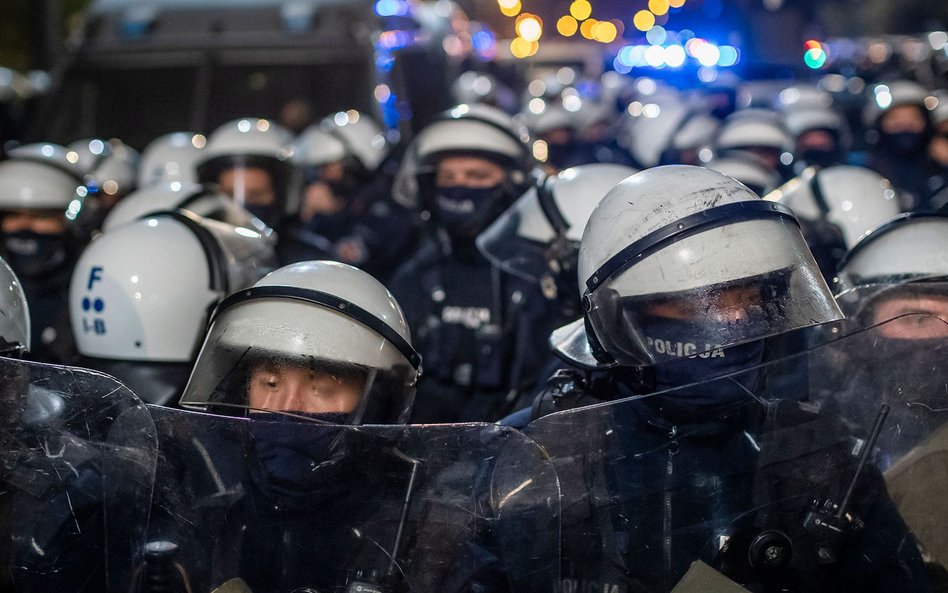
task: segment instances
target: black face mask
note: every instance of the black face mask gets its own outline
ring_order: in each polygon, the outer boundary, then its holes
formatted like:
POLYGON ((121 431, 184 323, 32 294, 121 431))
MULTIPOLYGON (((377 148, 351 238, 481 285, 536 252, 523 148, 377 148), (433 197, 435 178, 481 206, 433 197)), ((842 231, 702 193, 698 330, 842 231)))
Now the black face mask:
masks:
POLYGON ((506 186, 502 184, 496 186, 481 188, 474 188, 463 186, 440 187, 436 188, 434 201, 435 215, 439 224, 456 243, 472 244, 477 235, 502 213, 509 200, 506 186))
POLYGON ((843 159, 842 151, 835 148, 830 150, 826 150, 812 149, 804 150, 799 154, 799 159, 807 165, 814 165, 823 168, 829 167, 841 164, 843 159))
POLYGON ((67 259, 67 250, 68 238, 66 234, 43 234, 28 230, 23 230, 12 233, 5 234, 4 244, 9 263, 18 276, 33 279, 40 278, 61 268, 67 259))
MULTIPOLYGON (((332 466, 336 465, 342 450, 341 442, 345 429, 335 426, 321 425, 278 413, 253 413, 250 431, 253 441, 254 452, 262 470, 255 480, 263 493, 269 496, 303 496, 316 489, 329 478, 332 466)), ((349 416, 345 413, 297 414, 332 425, 345 424, 349 416)))
MULTIPOLYGON (((707 348, 703 345, 688 348, 698 331, 696 322, 691 321, 663 318, 654 320, 644 329, 645 335, 670 345, 664 350, 677 351, 696 351, 700 353, 690 357, 677 359, 654 366, 655 391, 674 389, 694 383, 701 383, 692 387, 675 391, 667 396, 668 402, 679 408, 713 408, 743 401, 749 397, 755 386, 757 378, 756 370, 739 374, 731 378, 712 381, 706 380, 752 368, 762 362, 764 348, 763 341, 759 340, 725 348, 707 348)), ((708 322, 702 322, 700 326, 705 327, 708 322)))
POLYGON ((899 155, 906 156, 912 156, 920 154, 925 149, 928 139, 926 133, 909 132, 883 133, 880 134, 880 144, 892 152, 899 155))

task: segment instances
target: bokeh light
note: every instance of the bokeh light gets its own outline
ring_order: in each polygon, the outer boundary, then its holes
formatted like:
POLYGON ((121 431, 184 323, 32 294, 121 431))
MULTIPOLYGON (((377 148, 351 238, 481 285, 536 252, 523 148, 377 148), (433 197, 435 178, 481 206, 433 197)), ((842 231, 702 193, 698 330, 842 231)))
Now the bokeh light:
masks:
POLYGON ((501 5, 500 9, 502 14, 506 16, 511 17, 517 16, 520 12, 522 8, 521 2, 518 0, 516 0, 512 5, 508 6, 501 5))
POLYGON ((593 27, 592 32, 594 39, 602 43, 610 43, 616 39, 617 34, 617 30, 614 24, 609 21, 600 21, 593 27))
POLYGON ((640 10, 633 16, 633 24, 639 31, 646 32, 652 28, 655 24, 655 15, 647 10, 640 10))
POLYGON ((542 35, 542 22, 539 16, 528 13, 523 13, 517 18, 515 26, 516 31, 521 38, 528 42, 534 42, 539 40, 542 35))
POLYGON ((539 44, 535 41, 531 42, 526 40, 521 37, 517 37, 511 41, 510 47, 511 53, 515 58, 522 58, 529 57, 536 54, 539 44))
POLYGON ((583 37, 590 40, 594 39, 593 32, 593 28, 597 25, 599 21, 595 19, 589 19, 582 22, 580 26, 580 32, 583 37))
POLYGON ((670 4, 668 0, 648 0, 648 6, 649 10, 655 15, 662 15, 668 12, 670 4))
POLYGON ((591 16, 592 11, 592 7, 588 0, 574 0, 571 4, 569 10, 572 17, 579 21, 587 19, 591 16))
POLYGON ((579 27, 579 24, 573 16, 569 15, 565 15, 559 18, 556 25, 559 34, 565 37, 569 37, 575 35, 579 27))

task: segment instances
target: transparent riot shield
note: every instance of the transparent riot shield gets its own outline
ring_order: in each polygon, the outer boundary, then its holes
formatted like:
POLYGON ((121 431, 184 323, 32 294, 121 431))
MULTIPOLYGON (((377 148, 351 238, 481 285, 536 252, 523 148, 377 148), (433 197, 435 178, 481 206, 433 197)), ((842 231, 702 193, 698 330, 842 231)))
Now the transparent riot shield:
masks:
POLYGON ((236 418, 153 407, 161 448, 144 581, 162 585, 162 591, 342 592, 463 591, 552 591, 557 579, 559 483, 543 450, 519 432, 492 425, 378 426, 338 426, 293 419, 236 418))
POLYGON ((753 369, 645 396, 648 375, 618 370, 614 381, 617 401, 556 413, 536 420, 523 431, 549 451, 562 486, 561 591, 647 592, 728 591, 925 591, 944 582, 943 546, 948 524, 948 456, 948 429, 930 411, 948 408, 948 371, 928 367, 923 375, 911 372, 922 355, 945 358, 946 339, 895 340, 895 325, 944 323, 918 314, 871 327, 753 369), (909 441, 904 433, 910 425, 916 433, 909 441))
POLYGON ((0 590, 22 592, 125 592, 133 589, 147 528, 149 504, 157 456, 156 428, 144 404, 129 390, 109 376, 85 369, 39 364, 0 357, 0 590))

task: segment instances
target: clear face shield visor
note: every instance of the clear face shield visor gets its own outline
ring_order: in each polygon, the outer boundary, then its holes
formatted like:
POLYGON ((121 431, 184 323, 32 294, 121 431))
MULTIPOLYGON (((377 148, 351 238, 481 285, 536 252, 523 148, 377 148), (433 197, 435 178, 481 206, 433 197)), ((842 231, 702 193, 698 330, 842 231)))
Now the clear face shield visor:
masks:
POLYGON ((649 366, 677 359, 706 355, 720 349, 762 339, 796 329, 843 318, 821 276, 790 211, 772 204, 752 202, 724 206, 699 213, 697 221, 686 219, 647 236, 645 248, 635 243, 602 266, 588 281, 584 299, 587 321, 600 345, 619 364, 629 366, 649 366), (732 210, 743 213, 744 220, 737 220, 732 210))
POLYGON ((565 224, 559 212, 550 212, 551 204, 543 204, 535 187, 531 188, 518 199, 518 201, 477 237, 477 245, 482 254, 495 266, 507 273, 537 284, 546 276, 576 269, 579 244, 567 238, 565 224), (555 228, 558 221, 563 228, 555 228))
MULTIPOLYGON (((406 341, 384 336, 349 315, 356 306, 350 303, 341 309, 327 306, 274 294, 287 287, 256 287, 247 292, 255 296, 239 300, 244 293, 238 293, 223 303, 212 323, 180 403, 185 407, 224 414, 241 416, 256 412, 272 412, 308 418, 344 417, 349 424, 382 423, 402 423, 406 421, 412 405, 421 360, 406 341)), ((356 315, 369 313, 359 309, 356 315)))

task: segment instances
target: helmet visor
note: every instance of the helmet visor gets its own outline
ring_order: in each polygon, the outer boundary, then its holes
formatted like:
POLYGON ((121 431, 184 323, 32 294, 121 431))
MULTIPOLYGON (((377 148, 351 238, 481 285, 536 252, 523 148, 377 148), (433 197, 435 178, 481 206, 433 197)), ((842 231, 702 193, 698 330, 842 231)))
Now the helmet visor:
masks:
MULTIPOLYGON (((478 249, 492 264, 505 272, 521 278, 529 282, 539 282, 541 277, 550 272, 551 244, 557 236, 552 226, 543 214, 535 187, 524 194, 477 238, 478 249)), ((571 242, 574 257, 578 247, 575 242, 571 242)))
POLYGON ((842 315, 822 278, 797 226, 788 219, 768 218, 748 220, 714 228, 682 238, 639 261, 634 259, 588 295, 588 316, 602 345, 620 364, 633 366, 652 365, 684 357, 711 355, 723 348, 761 339, 796 329, 840 319, 842 315))
POLYGON ((329 308, 278 298, 265 298, 238 303, 223 311, 212 324, 181 400, 183 406, 232 415, 244 415, 250 411, 265 411, 299 415, 346 414, 350 423, 400 423, 407 418, 413 398, 417 371, 393 345, 372 330, 329 308))

